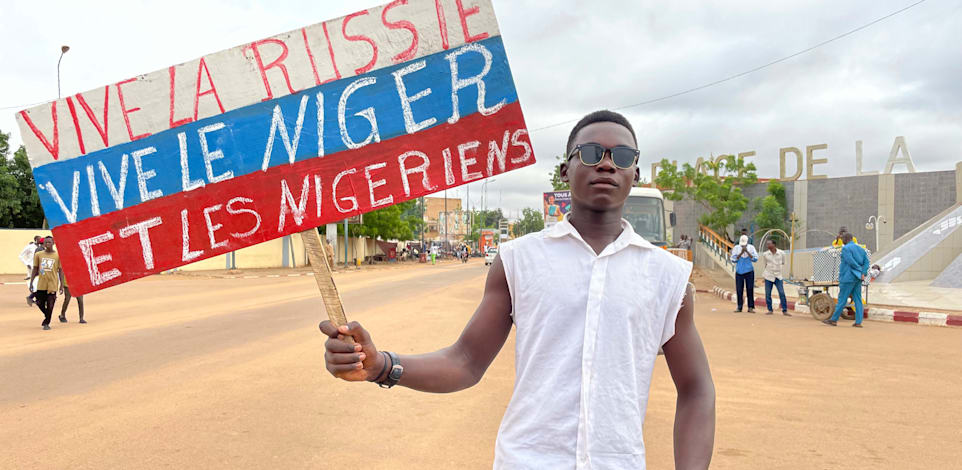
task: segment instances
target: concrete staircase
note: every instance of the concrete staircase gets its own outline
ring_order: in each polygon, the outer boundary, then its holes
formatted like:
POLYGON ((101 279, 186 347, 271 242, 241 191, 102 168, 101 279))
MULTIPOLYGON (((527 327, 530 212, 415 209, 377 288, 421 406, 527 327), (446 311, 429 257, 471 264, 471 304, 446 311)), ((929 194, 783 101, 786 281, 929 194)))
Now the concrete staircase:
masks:
MULTIPOLYGON (((881 282, 917 281, 941 278, 943 273, 950 277, 962 250, 962 212, 962 204, 958 204, 948 210, 931 219, 894 243, 892 248, 880 257, 873 256, 873 263, 882 266, 883 272, 876 281, 881 282)), ((961 281, 955 280, 956 285, 961 281)))
POLYGON ((695 264, 702 267, 715 270, 726 273, 733 279, 735 278, 734 265, 728 257, 732 247, 728 242, 706 227, 702 226, 699 231, 699 240, 694 250, 695 264))
POLYGON ((930 285, 934 287, 959 288, 962 288, 962 253, 949 265, 943 271, 930 285))

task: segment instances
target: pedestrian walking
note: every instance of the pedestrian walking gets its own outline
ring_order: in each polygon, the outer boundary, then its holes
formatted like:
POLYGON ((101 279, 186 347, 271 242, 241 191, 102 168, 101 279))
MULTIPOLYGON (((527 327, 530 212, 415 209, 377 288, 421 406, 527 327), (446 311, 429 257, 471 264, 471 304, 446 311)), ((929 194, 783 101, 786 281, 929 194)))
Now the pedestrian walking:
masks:
POLYGON ((769 239, 766 242, 766 248, 762 257, 765 263, 765 268, 763 274, 765 282, 765 296, 768 316, 773 314, 772 289, 774 286, 778 292, 782 314, 786 316, 791 316, 787 310, 788 306, 783 284, 783 269, 785 262, 785 256, 783 251, 778 250, 773 240, 769 239))
POLYGON ((741 312, 744 304, 744 294, 747 293, 747 298, 748 312, 755 313, 754 290, 754 262, 758 261, 758 255, 756 250, 753 245, 749 244, 748 236, 743 234, 739 239, 739 244, 733 247, 730 258, 735 265, 736 278, 737 308, 734 312, 741 312))
POLYGON ((864 249, 853 242, 854 236, 846 231, 841 237, 844 244, 842 248, 839 271, 839 292, 837 305, 831 318, 822 322, 835 327, 850 297, 854 305, 856 316, 853 327, 862 327, 863 315, 863 305, 861 295, 862 284, 869 269, 869 262, 868 257, 864 249))
POLYGON ((436 264, 436 260, 438 253, 438 246, 436 245, 432 245, 430 252, 431 261, 432 265, 436 264))
MULTIPOLYGON (((692 264, 655 246, 637 234, 623 216, 625 201, 639 178, 637 141, 629 122, 619 114, 604 110, 582 118, 571 131, 559 175, 570 187, 572 211, 553 227, 503 243, 488 273, 481 303, 455 343, 430 354, 404 355, 378 350, 368 331, 355 321, 339 327, 326 320, 319 326, 327 338, 325 359, 328 372, 343 380, 376 382, 385 389, 398 385, 425 392, 442 393, 465 389, 478 383, 514 328, 516 332, 516 377, 512 397, 503 418, 495 446, 493 467, 497 470, 546 468, 645 469, 645 451, 643 427, 654 365, 660 346, 677 390, 674 435, 675 468, 708 469, 713 449, 715 396, 708 361, 694 323, 694 290, 688 282, 692 264), (351 335, 356 345, 339 338, 351 335)), ((379 437, 372 437, 362 445, 375 445, 379 437)))
MULTIPOLYGON (((62 291, 64 298, 60 314, 58 318, 61 323, 67 323, 66 313, 71 299, 71 292, 66 277, 63 277, 62 286, 62 291)), ((81 295, 75 297, 78 308, 79 319, 79 323, 83 324, 87 323, 84 317, 84 307, 83 296, 81 295)))
POLYGON ((33 265, 33 259, 36 252, 42 249, 40 241, 43 238, 39 236, 35 236, 32 242, 30 242, 23 248, 18 257, 21 262, 26 266, 26 275, 25 280, 29 279, 32 273, 33 265))
POLYGON ((54 241, 52 237, 46 237, 43 242, 44 250, 37 252, 34 257, 32 274, 28 287, 35 294, 36 304, 44 315, 44 319, 41 326, 44 330, 48 330, 56 300, 58 288, 62 283, 63 276, 60 264, 59 254, 53 250, 54 241), (37 278, 36 290, 34 290, 33 283, 34 278, 37 278))

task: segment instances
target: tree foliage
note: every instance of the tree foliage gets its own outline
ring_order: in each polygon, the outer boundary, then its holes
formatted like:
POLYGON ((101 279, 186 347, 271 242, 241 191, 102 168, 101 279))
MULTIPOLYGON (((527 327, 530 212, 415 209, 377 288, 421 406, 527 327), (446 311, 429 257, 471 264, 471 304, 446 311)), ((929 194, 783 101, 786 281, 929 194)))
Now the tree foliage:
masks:
MULTIPOLYGON (((778 229, 789 233, 788 223, 787 204, 785 189, 781 183, 774 181, 770 181, 767 187, 767 195, 763 197, 757 198, 754 202, 755 209, 757 213, 754 220, 759 230, 766 231, 772 229, 778 229)), ((777 243, 785 238, 775 231, 771 236, 777 243)))
POLYGON ((552 187, 552 191, 562 191, 571 189, 568 183, 561 181, 560 170, 560 165, 566 161, 565 154, 556 157, 558 164, 555 165, 553 170, 550 176, 550 180, 552 187))
POLYGON ((513 236, 518 237, 544 229, 544 217, 542 211, 531 208, 526 208, 522 210, 522 218, 513 226, 513 236))
MULTIPOLYGON (((421 225, 420 208, 416 200, 412 200, 367 213, 363 215, 363 222, 359 224, 348 224, 348 230, 351 237, 368 237, 376 239, 405 241, 419 238, 421 225)), ((338 236, 343 236, 343 222, 336 224, 338 236)), ((326 227, 319 227, 320 233, 326 233, 326 227)))
POLYGON ((32 175, 31 169, 24 146, 20 146, 10 159, 9 135, 0 131, 0 227, 15 228, 38 228, 42 226, 44 218, 37 191, 32 175))
POLYGON ((664 158, 660 164, 661 170, 655 178, 656 185, 666 191, 665 197, 676 201, 687 197, 700 205, 708 211, 699 218, 700 223, 720 232, 727 232, 727 228, 739 220, 749 201, 740 187, 757 182, 756 167, 751 163, 745 163, 744 159, 731 156, 716 163, 711 161, 703 163, 705 171, 700 171, 686 162, 681 169, 664 158))
POLYGON ((485 228, 496 229, 500 220, 504 218, 501 209, 495 209, 491 210, 479 210, 473 211, 473 218, 471 232, 466 236, 466 240, 473 242, 479 241, 480 235, 480 231, 485 228))

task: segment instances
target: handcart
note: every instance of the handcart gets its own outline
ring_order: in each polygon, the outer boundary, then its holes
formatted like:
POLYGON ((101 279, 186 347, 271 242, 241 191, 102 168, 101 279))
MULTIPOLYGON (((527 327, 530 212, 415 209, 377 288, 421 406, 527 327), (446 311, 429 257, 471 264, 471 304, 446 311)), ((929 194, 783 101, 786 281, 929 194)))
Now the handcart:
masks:
MULTIPOLYGON (((798 286, 798 303, 809 307, 811 315, 817 320, 821 321, 831 318, 837 303, 837 294, 839 285, 838 281, 821 281, 802 280, 785 282, 798 286), (833 296, 829 289, 834 289, 835 295, 833 296)), ((841 317, 847 320, 854 320, 854 303, 849 299, 841 317)), ((868 303, 868 286, 862 284, 863 293, 862 298, 864 303, 868 303)))
MULTIPOLYGON (((817 320, 821 321, 830 318, 836 308, 839 284, 838 279, 841 248, 828 248, 813 254, 813 272, 810 279, 784 281, 798 287, 798 302, 803 305, 808 305, 812 316, 817 320), (831 295, 834 289, 835 296, 831 295)), ((843 312, 842 317, 849 320, 854 319, 854 304, 849 299, 843 312)), ((868 302, 868 286, 864 284, 861 287, 863 291, 863 305, 868 302)), ((866 250, 867 255, 872 255, 866 250)))

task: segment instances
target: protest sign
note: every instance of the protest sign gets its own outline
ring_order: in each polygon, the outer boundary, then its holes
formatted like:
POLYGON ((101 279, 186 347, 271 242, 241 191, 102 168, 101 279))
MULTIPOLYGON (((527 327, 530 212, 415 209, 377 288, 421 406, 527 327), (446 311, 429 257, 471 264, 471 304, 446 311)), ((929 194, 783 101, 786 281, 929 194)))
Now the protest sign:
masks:
POLYGON ((19 112, 17 116, 46 217, 50 222, 73 293, 83 294, 199 260, 533 164, 535 160, 490 0, 396 0, 389 4, 253 42, 19 112))
POLYGON ((544 219, 546 227, 550 227, 563 220, 564 215, 570 210, 571 200, 570 191, 553 191, 543 193, 544 219))

